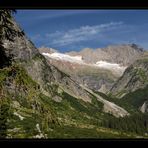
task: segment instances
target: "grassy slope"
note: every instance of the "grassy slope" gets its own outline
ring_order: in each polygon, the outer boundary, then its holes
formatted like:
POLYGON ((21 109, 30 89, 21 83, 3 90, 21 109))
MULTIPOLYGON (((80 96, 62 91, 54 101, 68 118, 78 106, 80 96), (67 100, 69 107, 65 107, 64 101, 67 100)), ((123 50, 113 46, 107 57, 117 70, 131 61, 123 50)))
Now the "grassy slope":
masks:
POLYGON ((4 101, 8 103, 9 107, 9 116, 5 118, 8 118, 7 129, 8 127, 7 133, 8 137, 31 137, 36 134, 34 133, 39 133, 37 129, 36 128, 36 124, 40 123, 39 124, 40 126, 42 131, 46 131, 47 123, 55 123, 59 124, 54 113, 51 108, 52 107, 47 106, 40 100, 39 95, 40 94, 39 85, 31 79, 23 68, 19 65, 15 64, 8 68, 0 69, 1 95, 1 105, 2 105, 4 101), (21 121, 19 117, 13 113, 16 113, 23 117, 25 118, 21 121))
POLYGON ((102 108, 102 104, 93 99, 93 104, 87 103, 81 100, 75 98, 63 91, 63 93, 59 96, 63 98, 62 102, 55 102, 50 98, 40 93, 40 89, 38 84, 31 79, 27 74, 25 70, 19 65, 14 65, 10 67, 2 69, 0 71, 1 92, 4 94, 1 100, 4 100, 9 103, 10 107, 9 108, 9 113, 7 125, 8 130, 7 131, 7 137, 12 138, 30 138, 40 134, 36 127, 37 124, 39 124, 41 131, 45 137, 52 138, 111 138, 125 137, 128 135, 124 135, 117 131, 113 131, 109 129, 105 129, 99 128, 99 123, 105 115, 100 112, 102 108), (13 113, 16 112, 24 118, 23 121, 13 113), (14 87, 12 91, 8 90, 10 85, 14 87), (9 82, 9 85, 6 83, 9 82))

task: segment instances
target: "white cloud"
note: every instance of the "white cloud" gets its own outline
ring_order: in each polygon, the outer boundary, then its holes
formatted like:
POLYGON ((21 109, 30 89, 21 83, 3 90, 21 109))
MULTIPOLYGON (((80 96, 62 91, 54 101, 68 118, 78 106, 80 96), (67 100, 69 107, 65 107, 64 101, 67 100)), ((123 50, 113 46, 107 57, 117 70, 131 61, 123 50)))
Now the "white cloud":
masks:
POLYGON ((113 38, 112 34, 120 33, 118 32, 127 30, 127 27, 125 27, 126 25, 121 22, 111 22, 109 23, 103 24, 91 26, 88 25, 84 26, 79 27, 81 28, 71 29, 66 31, 62 31, 56 30, 55 32, 51 33, 47 33, 43 35, 39 34, 37 34, 31 37, 33 41, 40 42, 42 42, 44 46, 46 46, 55 47, 55 46, 60 48, 61 46, 70 45, 77 45, 74 43, 78 43, 84 41, 96 40, 96 39, 101 42, 102 41, 106 41, 110 40, 111 41, 118 40, 118 38, 114 39, 114 36, 113 38), (111 35, 111 38, 110 36, 111 35))
POLYGON ((52 45, 56 45, 61 46, 67 45, 78 42, 82 41, 86 41, 92 39, 93 39, 93 37, 104 32, 112 30, 122 26, 123 24, 123 22, 109 22, 111 23, 97 25, 91 26, 83 26, 79 28, 75 29, 72 29, 65 32, 56 31, 55 33, 50 34, 46 34, 46 37, 52 38, 53 40, 51 42, 52 45))

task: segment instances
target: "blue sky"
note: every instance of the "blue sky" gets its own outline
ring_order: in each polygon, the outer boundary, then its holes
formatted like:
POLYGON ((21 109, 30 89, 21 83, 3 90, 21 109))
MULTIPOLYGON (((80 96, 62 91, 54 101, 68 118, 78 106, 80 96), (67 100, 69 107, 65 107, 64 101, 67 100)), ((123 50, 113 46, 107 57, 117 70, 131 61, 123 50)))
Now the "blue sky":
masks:
POLYGON ((58 50, 62 52, 65 52, 73 50, 79 51, 83 48, 100 48, 105 47, 109 45, 120 44, 124 44, 135 43, 144 48, 144 49, 148 49, 148 10, 17 10, 17 14, 14 15, 16 20, 24 30, 27 35, 34 43, 37 47, 41 47, 41 46, 53 48, 58 50))

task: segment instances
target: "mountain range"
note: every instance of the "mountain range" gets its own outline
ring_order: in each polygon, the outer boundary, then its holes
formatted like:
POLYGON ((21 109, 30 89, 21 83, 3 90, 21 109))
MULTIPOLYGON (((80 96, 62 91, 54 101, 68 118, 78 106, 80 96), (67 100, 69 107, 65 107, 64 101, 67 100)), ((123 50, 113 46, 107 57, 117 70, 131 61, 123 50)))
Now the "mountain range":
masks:
POLYGON ((110 46, 106 48, 94 49, 85 48, 78 52, 72 51, 68 53, 60 53, 56 50, 51 48, 39 48, 40 53, 44 55, 49 61, 51 63, 56 66, 60 70, 65 72, 70 75, 76 80, 89 88, 98 91, 105 92, 109 91, 114 83, 123 73, 127 67, 131 64, 137 59, 144 54, 144 50, 137 45, 135 44, 130 44, 128 45, 118 45, 110 46))
POLYGON ((98 49, 84 49, 78 52, 60 53, 56 50, 51 48, 43 48, 37 49, 33 43, 28 38, 12 16, 7 17, 5 12, 8 10, 1 10, 1 12, 7 21, 12 22, 0 27, 7 26, 11 31, 9 32, 12 37, 7 36, 6 30, 3 34, 3 38, 1 38, 1 56, 4 62, 0 64, 0 134, 0 138, 136 138, 140 137, 147 138, 148 126, 148 117, 147 113, 148 109, 148 93, 147 89, 148 81, 148 55, 146 51, 135 44, 125 45, 110 46, 106 48, 98 49))

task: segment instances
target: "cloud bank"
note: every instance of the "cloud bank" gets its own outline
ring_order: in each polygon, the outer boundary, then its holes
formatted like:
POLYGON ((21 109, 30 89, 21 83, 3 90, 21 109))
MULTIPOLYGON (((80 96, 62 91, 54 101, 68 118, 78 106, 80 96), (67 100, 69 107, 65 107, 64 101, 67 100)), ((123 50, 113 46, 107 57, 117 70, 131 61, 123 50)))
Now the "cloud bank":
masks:
POLYGON ((80 28, 74 29, 69 30, 64 32, 58 32, 58 31, 49 35, 47 34, 48 37, 54 37, 56 38, 51 41, 52 45, 56 45, 63 46, 78 42, 85 41, 93 39, 96 35, 101 35, 101 33, 108 31, 110 31, 117 28, 122 26, 123 22, 109 22, 111 23, 97 25, 91 26, 81 26, 80 28))

